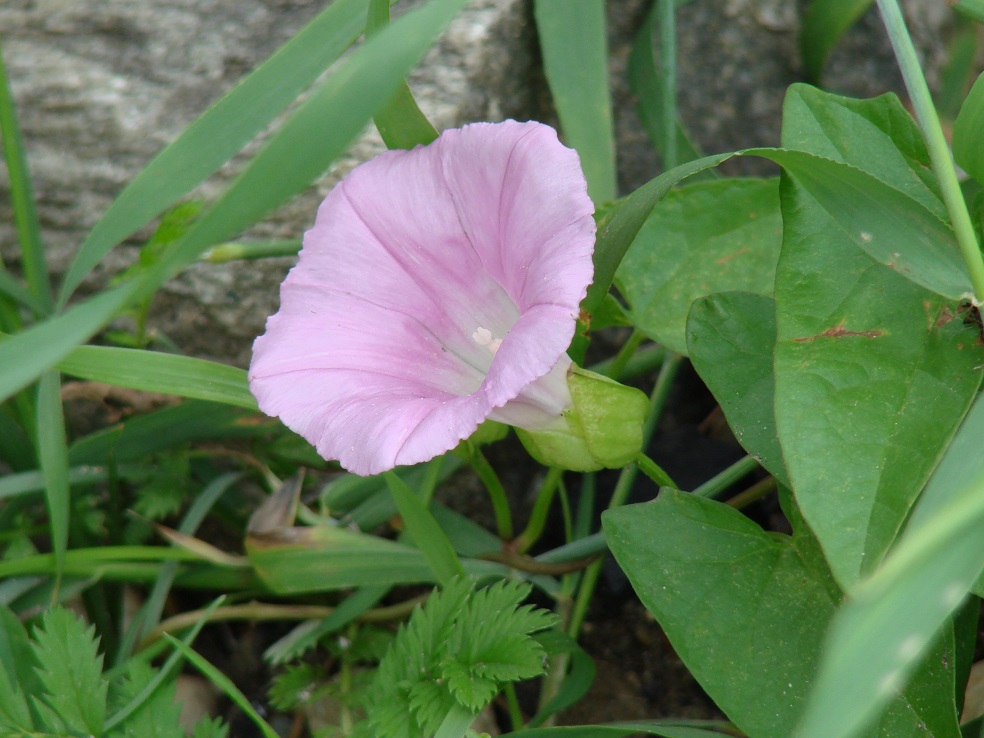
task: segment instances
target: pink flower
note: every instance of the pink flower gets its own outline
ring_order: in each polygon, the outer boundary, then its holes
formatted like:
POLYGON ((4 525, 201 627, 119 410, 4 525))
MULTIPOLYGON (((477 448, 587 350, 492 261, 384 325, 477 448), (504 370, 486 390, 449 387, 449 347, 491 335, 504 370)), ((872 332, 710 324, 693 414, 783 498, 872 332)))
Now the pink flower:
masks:
POLYGON ((281 309, 267 321, 266 332, 256 340, 249 375, 251 389, 261 408, 313 443, 320 454, 363 476, 428 460, 453 448, 488 418, 534 430, 551 424, 571 402, 565 375, 571 363, 565 353, 573 336, 578 310, 591 278, 595 226, 578 155, 560 143, 553 129, 542 124, 508 121, 497 124, 475 124, 444 132, 433 144, 410 151, 389 151, 355 169, 332 190, 319 208, 314 227, 305 234, 300 260, 281 285, 281 309))

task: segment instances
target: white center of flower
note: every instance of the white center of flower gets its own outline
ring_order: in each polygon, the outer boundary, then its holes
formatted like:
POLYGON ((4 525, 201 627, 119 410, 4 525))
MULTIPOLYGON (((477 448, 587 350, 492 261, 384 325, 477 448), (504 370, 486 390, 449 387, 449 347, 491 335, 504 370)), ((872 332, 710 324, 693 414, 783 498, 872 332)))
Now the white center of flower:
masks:
POLYGON ((483 327, 478 327, 476 331, 472 334, 472 338, 477 344, 486 348, 494 356, 502 342, 502 339, 495 339, 491 331, 483 327))

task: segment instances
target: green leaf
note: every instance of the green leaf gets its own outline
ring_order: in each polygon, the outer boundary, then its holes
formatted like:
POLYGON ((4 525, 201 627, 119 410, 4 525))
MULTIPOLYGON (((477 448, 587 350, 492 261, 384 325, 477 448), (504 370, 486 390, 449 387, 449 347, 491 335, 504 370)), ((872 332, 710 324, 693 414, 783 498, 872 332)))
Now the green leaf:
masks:
POLYGON ((107 429, 93 433, 74 442, 69 449, 69 458, 71 465, 84 464, 102 465, 111 462, 144 461, 148 455, 179 446, 188 442, 219 438, 249 437, 269 434, 279 426, 277 422, 240 408, 197 401, 189 401, 184 403, 132 418, 107 429))
MULTIPOLYGON (((382 138, 388 149, 411 149, 418 145, 425 145, 433 141, 438 137, 438 133, 419 108, 405 80, 399 87, 389 102, 374 115, 373 120, 382 138)), ((367 38, 390 22, 390 0, 370 0, 366 30, 367 38)))
POLYGON ((60 568, 63 561, 68 541, 70 510, 69 487, 69 463, 63 410, 60 396, 61 384, 58 372, 48 371, 42 377, 39 385, 37 407, 37 441, 38 455, 45 486, 45 501, 49 519, 49 528, 58 571, 57 578, 61 576, 60 568))
POLYGON ((839 232, 875 260, 922 287, 954 300, 969 298, 973 294, 972 285, 963 263, 952 229, 918 201, 860 169, 800 151, 755 149, 742 152, 769 159, 782 166, 830 217, 828 227, 839 232))
MULTIPOLYGON (((636 34, 630 53, 627 72, 630 90, 637 99, 636 109, 643 127, 658 153, 665 155, 667 147, 663 130, 663 107, 662 103, 664 86, 663 76, 657 65, 653 50, 653 39, 655 27, 658 21, 658 3, 654 3, 643 25, 636 34)), ((702 157, 678 121, 675 132, 677 160, 683 163, 702 157)))
POLYGON ((59 297, 63 303, 82 280, 110 249, 159 214, 216 171, 271 122, 341 54, 360 34, 364 25, 367 0, 335 0, 263 64, 219 100, 172 143, 158 154, 127 186, 93 228, 81 246, 63 280, 59 297))
POLYGON ((941 219, 947 215, 922 134, 916 122, 893 92, 869 99, 858 99, 836 95, 805 84, 794 84, 789 87, 783 103, 782 145, 786 148, 799 150, 861 169, 919 202, 941 219))
POLYGON ((27 159, 14 102, 0 48, 0 136, 9 180, 8 187, 21 253, 21 262, 33 301, 37 302, 42 309, 38 314, 48 314, 53 306, 52 293, 42 240, 35 199, 27 159))
POLYGON ((566 142, 578 151, 592 199, 598 204, 614 199, 616 195, 615 148, 608 68, 607 25, 604 0, 534 0, 534 10, 545 72, 566 142))
POLYGON ((101 735, 106 714, 107 684, 101 679, 102 659, 98 652, 93 626, 86 629, 84 625, 71 611, 58 607, 45 611, 40 628, 35 628, 33 648, 38 665, 37 674, 43 688, 43 697, 34 696, 43 700, 64 722, 70 729, 89 735, 101 735))
POLYGON ((956 11, 967 17, 984 24, 984 0, 955 0, 952 7, 956 11))
POLYGON ((876 572, 858 586, 832 626, 826 654, 799 737, 804 738, 846 738, 857 734, 906 678, 916 662, 932 644, 935 635, 964 598, 984 567, 984 458, 980 453, 980 439, 984 429, 984 403, 978 398, 934 474, 902 537, 876 572))
POLYGON ((461 564, 449 540, 427 507, 426 503, 417 496, 399 476, 389 472, 384 475, 391 495, 406 525, 407 531, 433 571, 437 581, 443 584, 458 576, 465 575, 461 564))
POLYGON ((790 476, 801 510, 818 536, 837 580, 847 587, 876 566, 895 537, 911 505, 971 401, 980 380, 981 353, 975 328, 962 323, 957 305, 927 290, 959 298, 966 276, 949 229, 929 210, 936 198, 918 176, 925 156, 911 120, 886 98, 847 104, 840 98, 799 90, 790 96, 784 120, 783 145, 836 153, 837 161, 787 149, 771 157, 791 173, 782 190, 784 243, 776 278, 777 343, 775 353, 776 425, 790 476), (897 153, 871 162, 866 149, 847 145, 854 135, 875 149, 884 148, 888 130, 899 144, 897 153), (870 166, 875 176, 853 167, 870 166))
POLYGON ((256 401, 249 391, 246 372, 240 368, 180 355, 133 349, 92 346, 80 346, 57 364, 59 370, 74 377, 142 390, 228 404, 252 410, 257 410, 256 401))
MULTIPOLYGON (((749 736, 790 736, 802 710, 823 649, 823 635, 842 598, 809 531, 795 529, 792 538, 765 532, 739 512, 723 504, 663 488, 656 502, 619 508, 604 513, 603 525, 610 548, 646 607, 655 616, 681 658, 714 701, 749 736)), ((908 738, 930 734, 938 738, 954 738, 959 735, 952 709, 952 659, 945 650, 933 654, 918 681, 891 703, 871 738, 908 738), (926 709, 926 704, 944 705, 944 710, 926 709)))
POLYGON ((696 301, 692 306, 687 327, 688 346, 691 362, 720 405, 735 436, 745 449, 784 486, 789 486, 789 480, 776 432, 773 357, 776 335, 775 303, 772 299, 757 295, 736 292, 716 294, 696 301))
MULTIPOLYGON (((332 526, 286 529, 247 536, 246 552, 257 574, 272 591, 282 594, 325 591, 351 587, 435 582, 435 575, 423 554, 417 548, 378 537, 332 526)), ((468 574, 497 575, 506 571, 505 567, 486 561, 466 560, 461 563, 468 574)))
POLYGON ((777 179, 724 179, 690 185, 669 193, 647 219, 625 255, 616 276, 619 290, 628 302, 635 327, 676 353, 687 354, 686 329, 687 315, 694 300, 715 292, 737 290, 771 295, 782 236, 777 179))
POLYGON ((962 106, 953 127, 953 154, 957 164, 980 183, 984 185, 984 148, 981 144, 981 140, 984 135, 984 74, 980 74, 962 106))
POLYGON ((828 55, 839 39, 864 13, 872 3, 872 0, 810 0, 806 13, 801 24, 799 38, 801 55, 807 76, 811 81, 819 82, 822 76, 823 68, 828 55))
POLYGON ((776 423, 789 474, 801 508, 821 542, 837 580, 847 587, 879 563, 980 385, 982 357, 975 328, 962 322, 957 305, 921 288, 863 254, 833 226, 828 212, 792 183, 784 193, 785 241, 776 280, 777 342, 775 351, 776 423))
POLYGON ((655 207, 678 182, 701 171, 717 166, 733 156, 733 154, 718 154, 684 164, 660 175, 608 208, 598 220, 598 232, 594 257, 594 279, 582 304, 583 310, 590 314, 597 311, 606 297, 619 265, 630 246, 655 207))

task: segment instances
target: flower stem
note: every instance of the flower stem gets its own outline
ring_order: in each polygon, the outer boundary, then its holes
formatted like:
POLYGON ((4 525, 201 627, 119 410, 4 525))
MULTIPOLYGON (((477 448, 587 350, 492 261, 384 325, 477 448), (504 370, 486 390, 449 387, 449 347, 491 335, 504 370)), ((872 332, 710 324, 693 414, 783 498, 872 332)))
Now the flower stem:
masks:
MULTIPOLYGON (((650 410, 643 432, 643 448, 647 447, 658 422, 674 379, 684 358, 677 354, 669 354, 661 369, 650 397, 650 410)), ((576 598, 568 627, 568 634, 576 639, 587 613, 588 606, 594 593, 604 559, 600 559, 586 569, 576 598)), ((612 509, 621 506, 627 499, 639 470, 637 464, 631 464, 622 469, 616 484, 608 509, 612 509)))
POLYGON ((940 185, 944 202, 952 224, 960 250, 971 279, 975 295, 975 302, 979 307, 984 301, 984 262, 967 208, 958 181, 951 153, 943 132, 935 107, 897 0, 878 0, 878 5, 899 65, 915 114, 921 128, 928 150, 932 167, 940 185))
POLYGON ((499 538, 503 541, 512 540, 513 532, 512 517, 507 495, 495 471, 478 446, 468 443, 468 458, 469 462, 487 490, 494 512, 499 538))
POLYGON ((541 485, 529 520, 525 529, 514 542, 514 549, 521 553, 527 552, 536 542, 542 534, 545 527, 547 518, 554 495, 563 474, 563 470, 551 467, 547 472, 541 485))
POLYGON ((699 497, 712 498, 716 497, 733 484, 759 467, 758 461, 748 454, 737 461, 695 489, 692 494, 699 497))
POLYGON ((644 453, 640 453, 635 460, 636 464, 643 473, 659 486, 666 486, 675 489, 679 489, 679 487, 665 471, 644 453))
POLYGON ((624 371, 628 363, 645 337, 639 330, 633 329, 632 333, 619 350, 613 360, 606 368, 605 374, 612 379, 618 380, 624 371))

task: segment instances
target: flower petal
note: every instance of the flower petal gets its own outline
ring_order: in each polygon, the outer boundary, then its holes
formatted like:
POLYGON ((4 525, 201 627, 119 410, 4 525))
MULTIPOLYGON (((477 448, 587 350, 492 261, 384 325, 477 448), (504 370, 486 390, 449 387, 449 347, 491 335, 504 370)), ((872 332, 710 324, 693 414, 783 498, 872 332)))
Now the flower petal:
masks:
MULTIPOLYGON (((501 124, 477 124, 445 133, 431 146, 387 153, 354 169, 321 203, 314 227, 306 233, 300 259, 281 287, 281 310, 268 320, 266 333, 255 341, 250 384, 262 408, 314 443, 324 457, 337 459, 350 470, 363 475, 426 460, 454 447, 496 409, 512 401, 559 364, 573 334, 578 306, 591 279, 594 230, 591 205, 576 153, 560 145, 553 130, 541 124, 508 122, 501 124)), ((566 389, 549 392, 530 388, 513 415, 523 419, 550 412, 566 389)))

